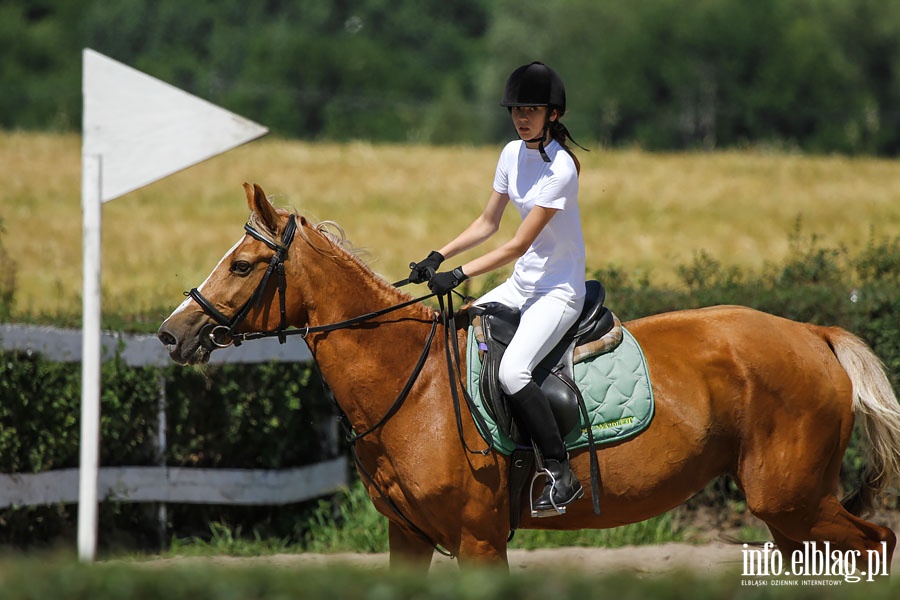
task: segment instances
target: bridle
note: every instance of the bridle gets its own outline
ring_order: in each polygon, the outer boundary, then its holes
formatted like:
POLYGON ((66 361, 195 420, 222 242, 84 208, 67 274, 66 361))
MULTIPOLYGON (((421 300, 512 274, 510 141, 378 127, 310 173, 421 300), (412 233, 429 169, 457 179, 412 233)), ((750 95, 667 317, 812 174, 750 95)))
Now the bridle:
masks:
MULTIPOLYGON (((280 343, 285 344, 287 336, 298 335, 305 339, 308 334, 332 331, 345 328, 368 321, 435 296, 434 294, 429 294, 396 304, 390 307, 331 324, 310 327, 308 324, 300 329, 289 329, 287 324, 286 305, 286 282, 284 262, 295 237, 297 228, 295 215, 291 214, 283 233, 280 244, 276 244, 256 230, 249 222, 244 227, 245 231, 254 238, 264 243, 275 252, 263 277, 252 295, 232 317, 228 318, 195 288, 184 294, 195 300, 204 312, 218 324, 210 329, 207 334, 211 343, 218 348, 223 348, 233 345, 238 346, 244 341, 272 337, 278 337, 280 343), (273 273, 277 273, 277 292, 279 296, 280 324, 276 329, 268 331, 256 331, 240 333, 235 331, 252 309, 260 303, 273 273)), ((394 287, 400 287, 410 282, 406 279, 393 283, 394 287)))
POLYGON ((280 316, 280 326, 273 332, 282 344, 286 341, 287 320, 286 313, 286 283, 284 262, 297 230, 295 215, 291 214, 282 235, 280 244, 274 243, 255 229, 248 221, 243 228, 249 235, 265 244, 275 252, 259 284, 249 299, 231 318, 227 317, 205 298, 197 288, 193 288, 184 294, 195 300, 205 313, 219 324, 208 332, 209 341, 219 349, 232 345, 239 346, 245 337, 235 332, 237 328, 253 308, 260 303, 273 273, 277 273, 277 291, 279 296, 280 316))
MULTIPOLYGON (((260 282, 251 296, 231 318, 227 317, 195 288, 184 294, 195 300, 204 312, 218 324, 208 331, 209 341, 217 347, 239 346, 244 340, 277 337, 283 345, 288 335, 299 335, 305 339, 309 333, 328 332, 353 326, 436 296, 432 293, 385 308, 335 323, 297 329, 288 329, 286 311, 286 281, 284 263, 297 231, 296 216, 291 214, 278 245, 258 231, 248 221, 243 228, 250 236, 264 243, 275 252, 260 282), (277 273, 277 292, 279 296, 280 324, 276 330, 239 333, 235 331, 252 309, 260 303, 273 273, 277 273)), ((485 456, 490 453, 493 446, 493 437, 462 382, 459 358, 460 353, 455 335, 456 327, 451 293, 447 292, 445 309, 444 297, 438 296, 441 311, 433 317, 430 331, 420 355, 404 386, 391 406, 381 419, 361 433, 353 432, 343 416, 341 421, 347 430, 347 437, 354 460, 360 472, 410 528, 442 554, 452 556, 406 516, 363 467, 356 451, 356 442, 383 426, 403 405, 425 364, 439 324, 444 324, 444 346, 458 431, 464 447, 469 453, 485 456), (484 450, 472 450, 466 441, 463 432, 457 383, 461 388, 470 413, 488 442, 484 450)), ((400 287, 410 282, 406 279, 395 283, 394 287, 400 287)))

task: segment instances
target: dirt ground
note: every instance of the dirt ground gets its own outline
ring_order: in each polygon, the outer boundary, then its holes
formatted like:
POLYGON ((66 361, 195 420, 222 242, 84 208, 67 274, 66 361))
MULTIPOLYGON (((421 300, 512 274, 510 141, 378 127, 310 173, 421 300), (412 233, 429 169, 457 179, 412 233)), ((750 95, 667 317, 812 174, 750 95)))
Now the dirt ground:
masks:
MULTIPOLYGON (((697 575, 715 575, 733 573, 740 578, 744 565, 745 550, 740 540, 748 535, 761 541, 750 544, 746 550, 762 550, 762 542, 767 538, 765 524, 748 513, 698 509, 682 515, 693 534, 688 537, 692 543, 672 543, 615 548, 595 547, 575 547, 529 550, 511 549, 508 554, 511 573, 550 568, 597 574, 628 572, 640 575, 650 575, 684 571, 697 575)), ((156 566, 181 565, 192 562, 226 566, 243 566, 264 565, 293 568, 329 566, 345 564, 364 569, 388 569, 389 558, 387 553, 369 554, 342 553, 332 554, 303 553, 253 557, 211 557, 169 558, 153 560, 145 564, 156 566)), ((884 510, 867 518, 900 532, 900 510, 884 510)), ((435 553, 431 570, 458 570, 458 562, 435 553)), ((890 573, 900 573, 900 547, 893 557, 890 573)), ((859 570, 864 570, 866 559, 861 557, 859 570)), ((783 557, 786 568, 790 567, 790 557, 783 557)))
MULTIPOLYGON (((742 561, 741 546, 723 543, 711 543, 699 545, 673 543, 660 545, 614 548, 591 548, 581 547, 529 550, 511 550, 509 554, 510 570, 514 572, 551 567, 598 573, 613 573, 625 570, 637 573, 653 573, 684 569, 699 573, 715 573, 732 568, 740 571, 742 561)), ((193 562, 226 566, 240 566, 267 565, 289 567, 310 567, 343 564, 364 568, 380 569, 389 567, 387 553, 369 554, 340 553, 336 554, 303 553, 253 557, 196 557, 159 559, 147 563, 155 566, 180 565, 193 562)), ((432 570, 458 568, 456 560, 435 554, 432 564, 432 570)))
MULTIPOLYGON (((592 548, 578 547, 530 550, 511 550, 509 554, 510 569, 512 573, 553 568, 596 574, 608 574, 628 572, 640 575, 650 575, 681 571, 686 571, 696 575, 716 575, 734 573, 738 578, 742 574, 744 550, 740 543, 710 542, 702 544, 672 543, 668 544, 614 548, 592 548)), ((361 568, 388 569, 388 554, 320 554, 306 553, 253 557, 212 557, 168 558, 148 562, 152 566, 183 565, 190 562, 231 567, 262 565, 294 568, 345 565, 361 568)), ((456 561, 435 554, 431 570, 458 569, 456 561)), ((895 572, 900 562, 900 552, 893 559, 891 572, 895 572)), ((784 562, 789 566, 790 560, 784 562)))

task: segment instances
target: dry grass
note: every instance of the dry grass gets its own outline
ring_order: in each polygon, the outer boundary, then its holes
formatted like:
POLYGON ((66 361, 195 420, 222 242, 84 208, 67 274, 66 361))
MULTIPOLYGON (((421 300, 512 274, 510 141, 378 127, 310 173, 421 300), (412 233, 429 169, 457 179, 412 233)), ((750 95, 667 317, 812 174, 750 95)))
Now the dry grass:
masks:
MULTIPOLYGON (((104 310, 128 314, 177 305, 183 290, 198 284, 239 236, 247 211, 240 183, 246 180, 260 183, 280 204, 293 206, 313 218, 334 220, 343 225, 352 240, 372 253, 371 266, 392 281, 407 276, 406 263, 423 256, 461 229, 480 212, 490 190, 498 148, 381 146, 368 144, 316 144, 264 139, 215 158, 103 206, 104 310)), ((900 235, 900 163, 886 160, 814 157, 756 152, 658 155, 639 151, 597 151, 582 156, 581 209, 588 245, 588 268, 616 265, 627 272, 645 274, 657 283, 675 283, 677 266, 689 261, 702 249, 726 264, 755 267, 784 258, 798 217, 804 234, 816 234, 824 243, 859 248, 872 238, 900 235)), ((80 137, 0 132, 0 208, 5 230, 2 240, 18 266, 17 313, 77 314, 80 310, 81 265, 80 137)), ((512 233, 518 218, 509 210, 499 238, 512 233)))

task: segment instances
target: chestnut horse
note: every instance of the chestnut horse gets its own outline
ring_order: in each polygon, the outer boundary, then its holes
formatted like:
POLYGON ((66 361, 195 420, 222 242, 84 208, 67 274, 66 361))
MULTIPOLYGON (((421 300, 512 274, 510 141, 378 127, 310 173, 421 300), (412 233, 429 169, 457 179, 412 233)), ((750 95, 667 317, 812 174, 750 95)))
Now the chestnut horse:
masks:
MULTIPOLYGON (((864 504, 900 477, 900 409, 880 361, 862 341, 842 329, 795 322, 744 307, 723 306, 661 314, 625 323, 645 352, 657 406, 653 422, 640 436, 599 449, 601 515, 593 514, 590 486, 585 486, 585 498, 570 505, 566 515, 533 520, 524 501, 521 528, 561 529, 610 528, 647 519, 678 506, 720 475, 730 475, 744 492, 750 511, 766 523, 783 554, 802 548, 803 541, 829 542, 841 551, 894 550, 896 538, 892 530, 857 517, 864 504), (857 414, 868 442, 869 475, 850 503, 837 500, 841 463, 857 414)), ((215 348, 243 338, 241 332, 301 331, 323 376, 357 436, 358 468, 376 507, 389 521, 390 564, 412 562, 428 569, 436 545, 459 557, 460 563, 506 563, 509 528, 508 457, 495 452, 476 452, 485 445, 464 402, 457 414, 450 389, 461 386, 457 373, 448 373, 444 325, 433 310, 377 276, 349 250, 334 229, 272 206, 260 186, 244 184, 251 215, 246 235, 228 252, 209 276, 160 327, 159 337, 177 363, 204 363, 215 348)), ((583 482, 589 481, 589 456, 582 450, 571 457, 573 468, 583 482)), ((462 345, 465 330, 452 331, 462 345)))

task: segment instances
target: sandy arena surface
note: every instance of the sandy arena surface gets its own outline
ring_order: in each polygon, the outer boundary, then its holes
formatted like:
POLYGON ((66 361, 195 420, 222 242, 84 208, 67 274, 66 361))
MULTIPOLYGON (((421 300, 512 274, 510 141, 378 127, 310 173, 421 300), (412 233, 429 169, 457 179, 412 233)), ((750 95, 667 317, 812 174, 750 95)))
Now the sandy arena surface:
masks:
MULTIPOLYGON (((739 544, 712 542, 703 544, 677 543, 616 548, 594 548, 578 547, 530 550, 511 550, 509 554, 510 569, 512 573, 553 567, 589 573, 606 574, 625 572, 637 574, 659 574, 676 571, 686 571, 699 575, 712 575, 732 573, 740 577, 743 563, 743 547, 739 544)), ((252 557, 201 557, 157 559, 144 564, 155 566, 182 565, 192 562, 225 566, 243 566, 266 565, 292 568, 339 565, 343 564, 365 568, 380 569, 388 567, 388 554, 320 554, 307 553, 252 557)), ((432 564, 432 570, 458 568, 455 560, 435 554, 432 564)), ((900 551, 894 557, 891 572, 897 572, 900 555, 900 551)), ((789 567, 790 561, 784 563, 789 567)))

